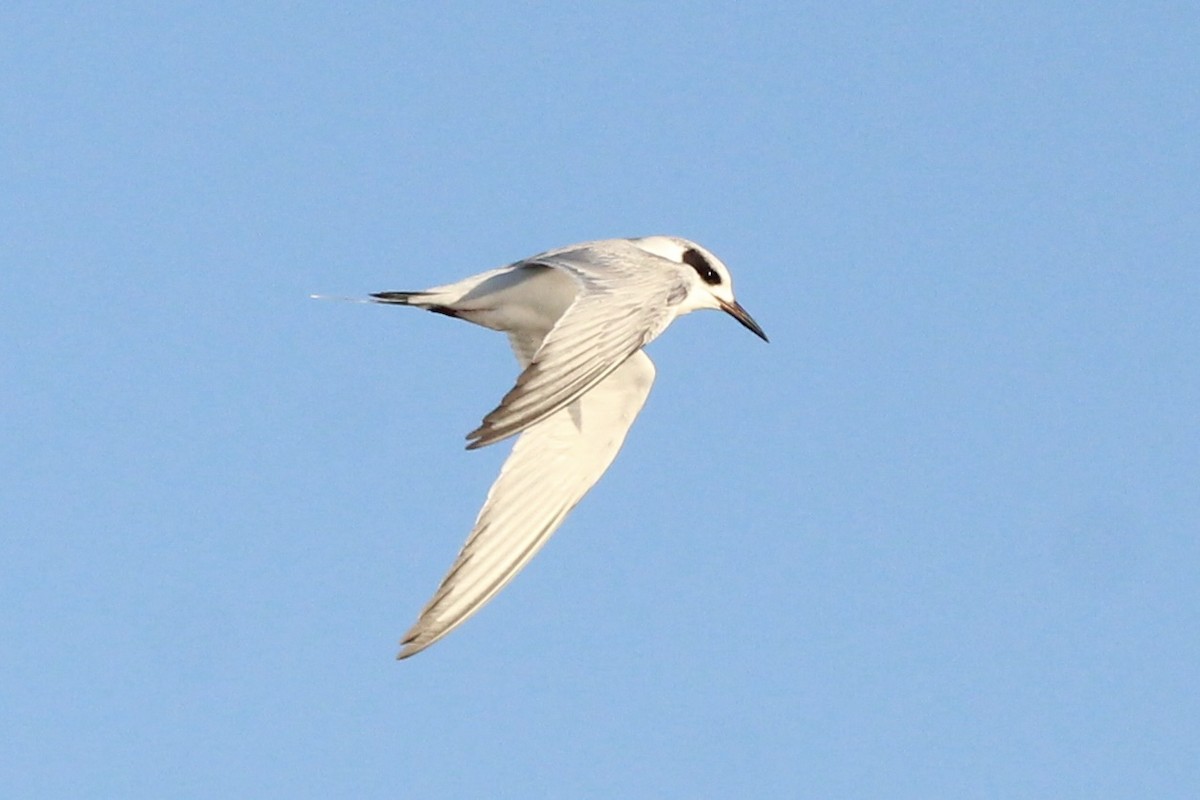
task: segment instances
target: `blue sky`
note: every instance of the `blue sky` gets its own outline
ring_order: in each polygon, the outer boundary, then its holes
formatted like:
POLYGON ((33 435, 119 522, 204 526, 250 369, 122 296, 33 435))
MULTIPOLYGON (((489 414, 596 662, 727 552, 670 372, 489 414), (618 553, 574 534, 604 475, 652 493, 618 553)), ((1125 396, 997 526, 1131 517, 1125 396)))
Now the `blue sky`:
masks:
POLYGON ((0 12, 0 261, 3 265, 0 526, 3 530, 0 789, 9 797, 1195 797, 1200 788, 1200 365, 1200 238, 1200 13, 1186 4, 1017 3, 986 10, 955 4, 610 4, 585 9, 535 4, 8 4, 0 12), (695 238, 731 266, 740 299, 772 337, 766 346, 720 313, 688 316, 651 346, 659 380, 619 459, 539 557, 480 614, 426 653, 397 664, 396 644, 456 553, 507 447, 467 453, 462 441, 516 375, 503 337, 428 313, 308 300, 307 295, 424 288, 577 240, 657 233, 695 238))

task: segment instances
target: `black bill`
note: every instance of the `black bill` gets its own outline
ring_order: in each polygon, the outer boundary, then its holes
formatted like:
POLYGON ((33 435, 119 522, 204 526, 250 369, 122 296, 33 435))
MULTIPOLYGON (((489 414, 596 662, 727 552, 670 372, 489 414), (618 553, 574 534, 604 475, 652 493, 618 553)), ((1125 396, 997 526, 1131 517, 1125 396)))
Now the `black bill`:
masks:
POLYGON ((768 343, 770 341, 761 328, 751 316, 736 300, 728 302, 719 299, 720 306, 722 310, 729 314, 741 324, 763 340, 768 343))

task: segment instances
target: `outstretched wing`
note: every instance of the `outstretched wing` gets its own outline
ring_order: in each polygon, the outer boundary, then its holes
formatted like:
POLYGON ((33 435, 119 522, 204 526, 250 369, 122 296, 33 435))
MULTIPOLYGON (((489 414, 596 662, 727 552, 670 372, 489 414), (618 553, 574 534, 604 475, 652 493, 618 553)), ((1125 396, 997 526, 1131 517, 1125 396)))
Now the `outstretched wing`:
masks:
POLYGON ((683 296, 684 288, 677 272, 659 268, 653 261, 662 259, 623 241, 619 246, 609 242, 604 250, 587 247, 535 257, 527 262, 565 270, 581 284, 575 300, 547 334, 510 391, 468 436, 468 449, 477 449, 516 434, 568 405, 596 385, 665 328, 673 316, 673 305, 683 296))
MULTIPOLYGON (((506 585, 548 540, 570 511, 603 474, 617 454, 632 423, 643 406, 654 379, 654 365, 644 353, 636 352, 599 379, 592 389, 545 417, 521 434, 488 494, 487 499, 461 552, 413 627, 404 635, 399 659, 409 657, 440 639, 472 615, 506 585)), ((521 346, 521 341, 512 342, 519 358, 525 362, 521 346)))

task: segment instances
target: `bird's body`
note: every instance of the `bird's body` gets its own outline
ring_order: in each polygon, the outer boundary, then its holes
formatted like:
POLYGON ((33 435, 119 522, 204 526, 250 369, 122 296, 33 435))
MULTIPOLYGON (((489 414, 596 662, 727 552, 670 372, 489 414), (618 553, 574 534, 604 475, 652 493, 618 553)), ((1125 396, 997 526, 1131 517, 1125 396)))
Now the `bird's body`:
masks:
POLYGON ((471 533, 447 575, 403 639, 400 658, 411 656, 443 637, 487 602, 530 560, 612 462, 647 397, 655 375, 654 365, 641 349, 680 315, 702 308, 721 308, 765 340, 762 330, 734 299, 726 267, 712 254, 692 242, 672 237, 657 236, 588 242, 548 252, 450 284, 416 292, 383 292, 371 296, 375 302, 416 306, 506 333, 522 370, 513 389, 468 437, 471 450, 520 434, 489 493, 471 533))

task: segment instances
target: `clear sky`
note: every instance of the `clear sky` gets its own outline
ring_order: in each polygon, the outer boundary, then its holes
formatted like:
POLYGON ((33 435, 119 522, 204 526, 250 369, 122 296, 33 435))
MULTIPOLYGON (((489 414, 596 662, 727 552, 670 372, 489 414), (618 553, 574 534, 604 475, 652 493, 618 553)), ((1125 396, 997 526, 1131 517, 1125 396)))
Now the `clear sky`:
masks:
POLYGON ((1195 798, 1200 792, 1200 12, 1191 3, 801 4, 99 4, 15 2, 0 9, 0 470, 1 795, 14 798, 443 797, 1195 798), (397 643, 457 551, 508 446, 466 453, 463 438, 508 388, 517 370, 502 336, 416 310, 309 301, 308 294, 423 289, 578 240, 657 233, 695 238, 730 265, 740 300, 772 337, 767 346, 720 313, 688 316, 650 347, 659 380, 619 459, 538 558, 484 611, 427 652, 397 664, 397 643))

